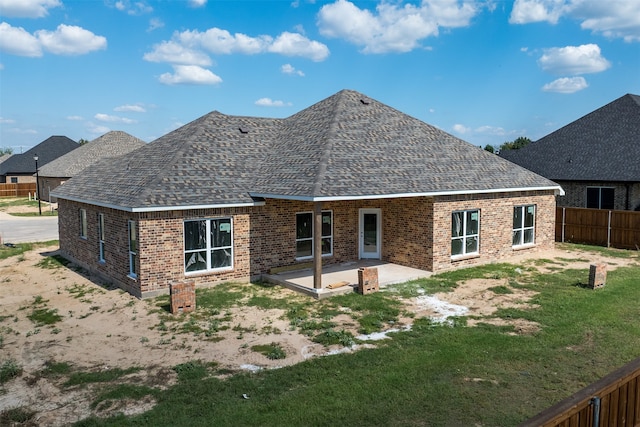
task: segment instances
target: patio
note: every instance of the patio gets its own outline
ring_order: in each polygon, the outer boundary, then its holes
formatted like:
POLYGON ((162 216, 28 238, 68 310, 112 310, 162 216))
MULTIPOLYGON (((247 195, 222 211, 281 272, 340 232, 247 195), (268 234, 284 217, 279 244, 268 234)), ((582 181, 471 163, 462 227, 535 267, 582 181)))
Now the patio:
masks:
POLYGON ((358 269, 366 267, 375 267, 378 271, 378 282, 380 287, 431 276, 431 272, 403 266, 378 260, 360 260, 340 264, 323 266, 322 273, 323 289, 314 289, 313 284, 313 268, 308 268, 263 275, 263 279, 269 282, 281 285, 301 293, 320 299, 352 292, 358 287, 358 269))

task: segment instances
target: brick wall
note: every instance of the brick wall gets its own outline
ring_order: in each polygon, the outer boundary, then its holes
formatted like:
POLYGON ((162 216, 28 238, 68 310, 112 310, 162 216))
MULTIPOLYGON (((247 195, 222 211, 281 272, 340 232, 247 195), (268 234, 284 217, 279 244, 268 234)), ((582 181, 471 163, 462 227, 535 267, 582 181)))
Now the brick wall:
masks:
MULTIPOLYGON (((557 181, 566 192, 565 196, 559 196, 557 199, 557 206, 562 207, 586 207, 586 187, 609 187, 614 188, 614 210, 627 210, 627 185, 619 183, 595 182, 581 182, 557 181)), ((628 210, 640 210, 640 182, 633 184, 629 184, 628 193, 629 193, 628 210)))
MULTIPOLYGON (((196 286, 206 286, 233 280, 246 281, 268 272, 270 268, 308 263, 310 259, 296 260, 296 212, 313 212, 313 203, 270 199, 262 207, 254 207, 139 213, 132 213, 64 200, 59 201, 60 248, 63 254, 89 270, 108 278, 114 284, 139 297, 146 297, 168 292, 170 283, 192 280, 196 286), (231 216, 233 223, 233 268, 225 271, 184 274, 184 219, 205 219, 231 216), (129 276, 128 220, 137 221, 140 267, 135 278, 129 276), (105 262, 99 262, 98 213, 105 214, 105 262), (79 208, 87 210, 87 238, 80 238, 79 208)), ((542 196, 531 193, 489 195, 476 197, 404 198, 331 202, 323 203, 322 209, 333 211, 333 255, 322 259, 324 265, 357 260, 359 255, 359 209, 374 208, 381 210, 381 256, 383 260, 406 266, 435 271, 497 259, 512 254, 511 235, 513 209, 515 205, 536 204, 536 246, 530 250, 552 247, 554 239, 555 198, 551 192, 542 196), (459 209, 481 209, 480 257, 452 262, 450 255, 451 239, 451 212, 459 209)))
POLYGON ((434 248, 433 271, 440 271, 502 259, 511 256, 520 251, 536 251, 552 248, 554 244, 555 210, 555 197, 552 192, 522 192, 518 193, 507 193, 478 195, 473 198, 466 196, 450 196, 436 197, 434 201, 434 248), (453 211, 478 209, 480 213, 480 225, 479 254, 459 259, 451 259, 451 215, 453 211), (513 249, 512 244, 513 206, 530 205, 536 205, 535 230, 535 245, 531 247, 513 249))
POLYGON ((55 203, 56 201, 55 197, 51 201, 50 193, 65 181, 69 178, 44 177, 40 176, 40 183, 41 199, 55 203))

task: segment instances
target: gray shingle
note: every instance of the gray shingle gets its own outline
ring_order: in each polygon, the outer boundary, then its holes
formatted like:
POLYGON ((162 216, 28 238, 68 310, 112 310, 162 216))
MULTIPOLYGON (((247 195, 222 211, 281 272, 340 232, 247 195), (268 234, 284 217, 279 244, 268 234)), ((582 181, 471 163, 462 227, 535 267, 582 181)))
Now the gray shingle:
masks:
POLYGON ((39 172, 41 177, 52 177, 69 178, 74 176, 86 168, 92 165, 102 158, 111 158, 126 154, 145 145, 145 142, 122 131, 111 131, 103 135, 52 161, 41 168, 39 172))
POLYGON ((370 98, 367 103, 360 102, 365 96, 354 91, 344 90, 288 118, 276 119, 233 116, 212 112, 150 143, 127 156, 107 162, 101 161, 77 175, 55 191, 54 196, 135 210, 253 203, 255 197, 271 196, 302 199, 340 199, 449 192, 489 192, 504 189, 541 188, 560 188, 550 181, 370 98))
POLYGON ((0 164, 0 175, 15 174, 35 174, 35 166, 34 155, 38 154, 38 167, 40 168, 59 157, 66 154, 79 147, 78 143, 65 136, 51 136, 26 152, 21 154, 15 154, 0 164))
POLYGON ((506 150, 500 153, 502 157, 550 179, 572 181, 605 181, 640 182, 640 96, 627 94, 544 137, 536 142, 518 150, 506 150))

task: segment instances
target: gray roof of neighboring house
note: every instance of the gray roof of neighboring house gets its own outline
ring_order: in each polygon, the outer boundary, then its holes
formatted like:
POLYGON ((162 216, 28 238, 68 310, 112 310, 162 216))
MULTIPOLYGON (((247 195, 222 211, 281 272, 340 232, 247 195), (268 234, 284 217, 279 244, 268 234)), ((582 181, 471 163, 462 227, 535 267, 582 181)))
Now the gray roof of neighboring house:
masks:
POLYGON ((103 135, 54 160, 40 168, 39 175, 42 177, 50 177, 69 178, 74 176, 89 166, 104 158, 111 158, 130 153, 132 151, 146 145, 145 142, 122 131, 111 131, 103 135))
POLYGON ((288 118, 278 119, 231 116, 216 112, 209 113, 125 156, 106 162, 101 160, 52 192, 55 197, 136 211, 253 204, 262 198, 278 198, 304 200, 332 200, 506 191, 526 189, 551 189, 562 191, 557 184, 377 101, 351 90, 343 90, 288 118))
POLYGON ((0 163, 4 162, 6 160, 12 156, 12 154, 8 153, 6 154, 4 154, 0 156, 0 163))
POLYGON ((38 169, 59 157, 79 147, 78 143, 65 136, 52 136, 22 154, 15 154, 0 164, 0 175, 17 174, 36 174, 36 169, 35 164, 34 155, 38 154, 38 169))
POLYGON ((505 150, 500 153, 502 157, 550 179, 561 181, 601 181, 640 182, 640 96, 627 94, 529 145, 517 150, 505 150))

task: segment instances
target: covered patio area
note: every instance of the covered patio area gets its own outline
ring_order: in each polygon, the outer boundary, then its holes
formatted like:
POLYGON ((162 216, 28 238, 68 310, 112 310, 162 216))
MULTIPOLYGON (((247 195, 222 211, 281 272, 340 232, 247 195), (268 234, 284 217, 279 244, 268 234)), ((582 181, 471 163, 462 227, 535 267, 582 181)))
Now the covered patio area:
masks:
POLYGON ((431 272, 403 266, 379 260, 360 260, 322 267, 322 289, 314 289, 314 268, 308 268, 271 274, 262 275, 263 280, 272 283, 281 285, 301 293, 320 299, 342 294, 354 292, 358 285, 358 269, 368 267, 376 267, 378 274, 378 282, 380 287, 431 276, 431 272))

